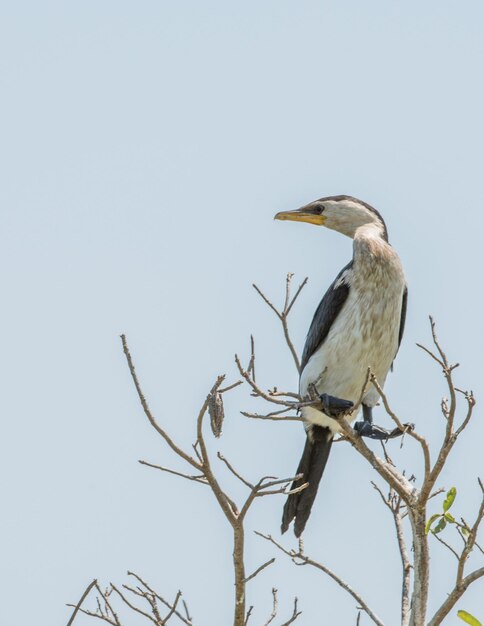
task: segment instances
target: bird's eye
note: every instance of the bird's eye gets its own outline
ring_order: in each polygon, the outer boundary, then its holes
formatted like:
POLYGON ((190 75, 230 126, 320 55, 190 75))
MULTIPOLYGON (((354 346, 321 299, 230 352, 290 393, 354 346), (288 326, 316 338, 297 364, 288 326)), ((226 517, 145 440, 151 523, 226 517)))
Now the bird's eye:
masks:
POLYGON ((317 208, 319 208, 319 213, 322 214, 324 212, 325 208, 325 206, 323 205, 321 205, 317 208))

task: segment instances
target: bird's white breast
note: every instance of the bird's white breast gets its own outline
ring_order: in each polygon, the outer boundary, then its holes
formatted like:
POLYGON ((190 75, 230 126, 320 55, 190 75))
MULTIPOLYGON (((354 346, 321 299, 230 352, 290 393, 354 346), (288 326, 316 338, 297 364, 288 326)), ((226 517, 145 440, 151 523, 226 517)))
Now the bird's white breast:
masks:
MULTIPOLYGON (((355 240, 355 255, 353 267, 346 278, 350 287, 348 297, 322 345, 311 357, 302 373, 300 381, 300 394, 306 396, 309 385, 314 384, 320 394, 324 393, 357 403, 360 399, 368 367, 375 375, 382 387, 397 352, 405 278, 398 256, 387 243, 384 258, 376 257, 364 250, 359 254, 355 240)), ((330 427, 335 433, 338 429, 337 423, 319 411, 305 407, 302 414, 307 421, 330 427)), ((366 405, 373 406, 378 402, 378 393, 371 386, 363 399, 366 405)), ((357 410, 347 418, 352 421, 356 418, 357 410)))

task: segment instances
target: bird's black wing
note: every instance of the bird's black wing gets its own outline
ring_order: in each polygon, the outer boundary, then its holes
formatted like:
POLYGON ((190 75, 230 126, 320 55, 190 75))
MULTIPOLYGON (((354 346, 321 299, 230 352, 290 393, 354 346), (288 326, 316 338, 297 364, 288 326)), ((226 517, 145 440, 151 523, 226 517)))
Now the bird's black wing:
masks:
POLYGON ((303 352, 301 366, 301 373, 311 357, 323 343, 339 313, 347 299, 350 289, 349 284, 343 274, 352 268, 353 260, 340 271, 340 272, 323 297, 315 312, 306 340, 303 352))
MULTIPOLYGON (((394 359, 398 352, 402 339, 404 331, 406 318, 407 306, 408 294, 408 290, 407 286, 405 286, 402 299, 402 304, 399 330, 397 350, 394 359)), ((392 361, 391 370, 393 373, 393 363, 392 361)))
POLYGON ((407 307, 408 293, 408 289, 406 285, 403 294, 401 314, 400 327, 399 332, 398 347, 400 347, 401 341, 403 336, 406 318, 407 307))

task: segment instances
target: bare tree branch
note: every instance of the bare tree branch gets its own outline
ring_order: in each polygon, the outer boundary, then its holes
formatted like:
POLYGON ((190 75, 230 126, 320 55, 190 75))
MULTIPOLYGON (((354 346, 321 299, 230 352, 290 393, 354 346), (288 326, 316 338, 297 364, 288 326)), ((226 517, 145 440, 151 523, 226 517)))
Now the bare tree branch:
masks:
POLYGON ((269 626, 269 624, 273 622, 277 615, 278 606, 277 589, 273 587, 272 591, 273 599, 273 607, 270 615, 268 619, 264 624, 264 626, 269 626))
POLYGON ((294 304, 298 298, 303 288, 304 288, 308 281, 308 277, 305 277, 298 287, 295 294, 290 302, 287 306, 286 305, 284 311, 285 309, 286 317, 290 312, 294 304))
POLYGON ((459 562, 459 555, 455 549, 449 544, 444 540, 443 540, 439 534, 435 533, 432 535, 453 554, 459 562))
POLYGON ((243 381, 240 380, 236 381, 236 382, 218 390, 219 393, 222 394, 232 390, 237 387, 243 384, 243 381))
POLYGON ((275 306, 257 285, 253 284, 254 288, 263 300, 276 315, 281 322, 286 343, 289 349, 295 364, 296 368, 299 374, 301 366, 299 358, 289 333, 288 322, 288 317, 291 310, 296 301, 309 278, 306 277, 297 289, 293 298, 291 300, 291 286, 293 275, 292 273, 288 273, 286 279, 285 301, 282 311, 279 311, 275 306))
POLYGON ((242 366, 240 360, 236 354, 235 356, 235 361, 239 371, 242 376, 252 388, 255 394, 269 402, 283 406, 292 408, 293 407, 298 407, 298 403, 280 400, 273 396, 269 393, 267 393, 260 388, 255 381, 250 375, 242 366))
POLYGON ((111 588, 130 609, 156 624, 156 619, 152 616, 130 602, 126 597, 115 585, 111 583, 111 588))
MULTIPOLYGON (((158 599, 164 605, 171 610, 174 606, 171 604, 150 587, 146 581, 142 579, 139 575, 133 572, 127 571, 128 576, 131 576, 137 580, 147 591, 158 599)), ((186 616, 184 616, 175 608, 174 614, 184 623, 188 626, 193 626, 192 619, 189 614, 188 608, 186 603, 183 599, 183 604, 186 616)))
MULTIPOLYGON (((71 626, 72 625, 77 614, 81 606, 86 598, 89 594, 93 587, 97 584, 97 580, 95 578, 87 587, 81 597, 77 604, 74 608, 74 610, 68 622, 67 621, 67 626, 71 626)), ((72 606, 71 604, 67 606, 72 606)))
POLYGON ((383 402, 386 412, 400 430, 407 433, 411 437, 420 443, 424 459, 424 466, 425 476, 424 480, 427 480, 430 474, 431 463, 429 445, 425 438, 416 432, 413 428, 409 428, 401 422, 397 416, 392 410, 387 397, 374 374, 370 374, 370 381, 379 394, 383 402))
POLYGON ((266 568, 275 562, 275 557, 273 557, 258 568, 250 575, 245 579, 245 584, 254 578, 261 572, 266 568))
POLYGON ((378 626, 385 626, 382 622, 358 593, 347 583, 340 577, 331 570, 322 564, 315 561, 304 554, 302 550, 302 541, 298 552, 292 550, 288 550, 274 539, 271 535, 265 535, 255 530, 257 535, 270 542, 286 555, 290 557, 297 565, 309 565, 322 571, 329 576, 343 589, 356 600, 358 604, 366 613, 371 620, 378 626))
MULTIPOLYGON (((78 611, 80 613, 87 615, 87 616, 97 618, 102 620, 113 626, 119 626, 120 622, 115 621, 105 614, 101 612, 94 612, 83 608, 79 608, 78 611)), ((66 605, 70 607, 74 605, 68 604, 66 605)), ((100 609, 97 610, 100 611, 100 609)))
MULTIPOLYGON (((256 419, 274 421, 293 421, 304 422, 304 418, 302 416, 294 415, 286 415, 281 412, 270 413, 264 415, 252 413, 241 411, 242 415, 251 419, 256 419)), ((286 411, 291 409, 285 409, 286 411)))
POLYGON ((185 479, 207 485, 208 483, 205 477, 202 475, 194 476, 196 475, 189 475, 161 466, 142 460, 137 461, 143 465, 153 468, 175 475, 185 478, 185 479))
MULTIPOLYGON (((439 626, 471 584, 484 577, 484 568, 478 568, 466 575, 465 569, 473 548, 484 552, 476 540, 484 514, 484 485, 478 480, 483 497, 474 522, 458 521, 446 512, 453 502, 444 503, 444 511, 431 517, 427 525, 427 507, 429 500, 442 491, 435 486, 458 438, 470 423, 475 403, 474 394, 456 387, 452 375, 458 364, 451 364, 438 339, 434 319, 430 318, 433 349, 419 345, 442 369, 449 395, 440 402, 445 432, 433 463, 428 442, 412 425, 403 423, 391 408, 388 399, 374 374, 368 369, 360 398, 353 411, 358 411, 370 383, 380 396, 387 413, 396 426, 392 434, 406 433, 419 444, 422 454, 424 470, 421 480, 398 469, 390 457, 391 449, 382 442, 383 458, 377 455, 354 430, 344 417, 336 419, 340 432, 340 441, 349 441, 353 447, 373 468, 389 487, 388 494, 372 482, 382 501, 392 514, 402 567, 401 600, 401 626, 439 626), (463 542, 458 551, 437 532, 432 534, 458 559, 454 587, 428 623, 429 561, 428 528, 440 517, 442 524, 438 531, 443 530, 445 520, 455 528, 463 542), (407 517, 412 533, 412 553, 407 547, 404 527, 407 517), (458 416, 461 395, 468 407, 462 418, 458 416)), ((237 355, 235 360, 241 379, 222 388, 225 376, 219 376, 207 396, 196 418, 196 440, 191 455, 175 443, 164 427, 159 424, 152 413, 141 388, 125 336, 121 338, 129 370, 144 412, 151 425, 176 455, 197 471, 179 471, 145 461, 141 464, 196 482, 208 485, 232 529, 233 537, 233 567, 235 583, 234 626, 247 626, 253 610, 252 606, 246 611, 246 584, 275 562, 275 556, 262 564, 248 577, 245 572, 245 519, 250 508, 257 498, 271 495, 296 493, 307 487, 307 483, 290 490, 289 485, 302 477, 284 478, 265 476, 255 483, 247 479, 219 452, 218 457, 230 473, 250 491, 239 507, 221 487, 211 459, 204 434, 206 430, 205 417, 208 412, 215 437, 220 435, 223 416, 222 395, 236 388, 244 381, 250 386, 251 395, 271 403, 276 410, 263 414, 243 412, 246 417, 276 421, 303 421, 295 412, 305 406, 322 407, 316 388, 309 390, 309 398, 301 398, 297 393, 279 390, 275 387, 266 391, 255 380, 255 342, 251 334, 249 365, 244 370, 237 355)), ((112 626, 121 626, 111 595, 129 609, 158 626, 162 626, 175 617, 187 626, 194 626, 180 590, 172 602, 165 600, 135 573, 127 572, 140 583, 134 587, 123 584, 121 589, 113 584, 104 593, 94 579, 77 603, 67 626, 71 626, 77 614, 81 613, 104 621, 112 626), (93 587, 97 591, 95 611, 81 606, 93 587)), ((382 622, 357 591, 342 578, 324 565, 305 554, 302 539, 298 551, 287 549, 270 535, 257 533, 300 566, 309 565, 329 576, 358 604, 357 625, 363 611, 376 626, 384 626, 382 622)), ((255 284, 255 290, 281 322, 286 344, 299 373, 300 361, 289 333, 288 317, 307 280, 302 281, 293 297, 291 291, 293 274, 287 274, 283 307, 280 311, 255 284)), ((273 589, 273 607, 265 626, 275 622, 278 610, 277 590, 273 589)), ((301 615, 295 598, 292 616, 280 626, 291 625, 301 615)))
POLYGON ((146 416, 155 430, 159 433, 174 452, 198 470, 202 470, 200 464, 189 455, 184 452, 180 447, 176 445, 163 428, 160 427, 150 410, 147 402, 140 385, 129 349, 124 333, 121 337, 123 348, 123 350, 127 360, 129 369, 142 406, 146 416))
POLYGON ((484 576, 484 567, 476 570, 462 579, 453 589, 428 623, 428 626, 439 626, 471 584, 484 576))
POLYGON ((177 593, 176 597, 171 608, 165 617, 161 622, 162 626, 166 625, 171 617, 175 614, 176 610, 176 608, 183 593, 179 590, 177 593))
POLYGON ((410 619, 410 591, 411 571, 412 567, 405 539, 402 515, 402 499, 390 488, 388 495, 386 497, 380 488, 372 480, 371 483, 380 496, 382 501, 392 514, 394 522, 400 556, 402 564, 402 581, 401 604, 401 626, 408 626, 410 619))
POLYGON ((254 487, 251 483, 244 478, 237 472, 226 458, 219 452, 218 451, 217 455, 220 460, 223 461, 232 474, 246 486, 251 489, 255 488, 254 487))
POLYGON ((288 626, 294 622, 295 622, 298 617, 302 614, 302 611, 298 611, 298 599, 296 596, 294 600, 293 613, 289 620, 283 623, 281 626, 288 626))

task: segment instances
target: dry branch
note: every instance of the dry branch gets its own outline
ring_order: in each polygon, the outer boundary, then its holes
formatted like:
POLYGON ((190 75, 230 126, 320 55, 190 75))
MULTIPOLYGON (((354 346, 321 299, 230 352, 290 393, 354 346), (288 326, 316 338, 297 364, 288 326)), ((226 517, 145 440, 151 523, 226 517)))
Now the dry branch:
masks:
POLYGON ((286 549, 283 545, 278 542, 270 535, 266 535, 257 531, 256 532, 257 535, 268 541, 278 548, 281 552, 290 557, 293 562, 297 565, 309 565, 317 569, 322 571, 329 576, 356 601, 377 626, 385 626, 382 622, 358 593, 346 582, 338 575, 324 565, 310 558, 303 553, 302 542, 300 542, 298 551, 286 549))
MULTIPOLYGON (((484 514, 484 486, 479 479, 482 500, 473 524, 450 518, 462 542, 458 550, 436 532, 435 538, 454 555, 457 564, 454 587, 428 622, 427 615, 430 578, 427 515, 428 501, 443 491, 436 484, 457 440, 471 421, 475 402, 473 394, 456 387, 453 376, 458 364, 451 364, 438 339, 434 320, 430 318, 433 349, 417 344, 441 367, 447 386, 448 398, 441 401, 444 434, 433 463, 429 442, 410 425, 403 423, 393 410, 382 388, 369 369, 355 411, 359 408, 370 384, 377 390, 387 413, 399 432, 405 433, 419 445, 424 469, 420 482, 396 467, 383 443, 383 458, 377 455, 359 436, 344 418, 337 419, 341 433, 340 441, 347 441, 372 467, 384 482, 385 489, 373 483, 383 503, 391 511, 402 567, 400 621, 402 626, 439 626, 463 595, 470 585, 484 577, 484 567, 475 568, 470 574, 465 571, 470 555, 474 549, 484 553, 477 540, 479 530, 484 514), (406 544, 404 524, 409 524, 412 537, 412 551, 406 544), (465 414, 459 419, 459 400, 463 396, 466 403, 465 414)), ((247 513, 257 498, 272 495, 294 493, 306 488, 307 483, 288 491, 289 485, 303 476, 281 479, 267 475, 256 482, 249 480, 219 451, 218 457, 227 471, 249 490, 240 507, 221 486, 210 456, 204 433, 206 414, 210 415, 214 436, 220 436, 224 414, 222 394, 230 392, 245 381, 250 387, 251 395, 266 401, 276 409, 265 414, 243 412, 246 417, 276 421, 303 421, 296 413, 303 406, 319 406, 320 402, 316 389, 310 391, 310 398, 302 398, 293 391, 279 391, 276 386, 266 391, 255 380, 255 342, 251 335, 249 364, 245 369, 237 355, 235 361, 241 379, 222 388, 225 376, 218 376, 197 415, 195 441, 190 454, 178 445, 154 416, 143 393, 125 335, 121 339, 129 370, 145 415, 153 428, 176 456, 187 464, 188 472, 175 470, 148 461, 139 461, 144 465, 208 486, 233 532, 233 567, 235 587, 233 626, 247 626, 253 610, 252 606, 246 611, 246 584, 275 562, 275 558, 269 559, 247 577, 245 570, 245 522, 247 513)), ((180 591, 170 603, 135 573, 127 572, 136 581, 135 586, 111 584, 104 593, 95 579, 91 582, 76 605, 67 626, 71 626, 79 612, 114 626, 123 626, 115 610, 113 598, 148 622, 161 626, 176 618, 187 626, 193 626, 193 621, 180 591), (97 590, 96 607, 93 611, 82 606, 92 589, 97 590)), ((286 548, 270 535, 257 533, 298 565, 313 567, 332 578, 358 605, 357 625, 363 611, 376 626, 383 626, 383 622, 354 588, 323 564, 305 554, 302 539, 297 551, 286 548)), ((287 274, 284 303, 280 311, 255 284, 256 291, 281 322, 286 344, 299 373, 300 361, 289 333, 288 317, 308 279, 303 280, 292 297, 291 292, 292 274, 287 274)), ((273 589, 273 607, 265 626, 275 622, 278 610, 277 590, 273 589)), ((280 626, 290 626, 300 615, 296 597, 291 617, 280 626)))
MULTIPOLYGON (((97 584, 97 580, 95 578, 87 587, 78 602, 74 607, 74 610, 71 617, 67 623, 67 626, 71 626, 84 601, 87 597, 92 589, 97 584)), ((71 604, 67 606, 72 606, 71 604)))
MULTIPOLYGON (((270 560, 248 577, 245 573, 244 552, 245 535, 244 522, 248 510, 257 498, 270 495, 288 493, 287 488, 297 477, 278 479, 274 477, 264 477, 254 484, 243 477, 221 453, 217 455, 230 472, 251 491, 240 508, 221 487, 212 467, 203 431, 204 418, 210 407, 214 411, 220 411, 221 395, 237 387, 240 381, 224 388, 220 387, 225 377, 220 375, 215 382, 200 410, 196 422, 196 442, 193 447, 196 456, 196 460, 173 441, 164 428, 160 426, 150 410, 138 379, 125 335, 122 339, 123 349, 127 359, 129 369, 144 411, 153 427, 163 438, 175 454, 197 470, 198 474, 194 475, 169 469, 165 467, 143 461, 141 463, 192 481, 208 485, 233 530, 233 561, 235 584, 234 626, 244 626, 250 614, 246 610, 246 583, 274 561, 270 560)), ((244 379, 249 381, 254 391, 260 392, 255 379, 255 351, 253 338, 251 338, 251 358, 246 371, 236 356, 237 366, 244 379)), ((113 591, 134 611, 141 614, 147 619, 158 621, 156 603, 151 606, 153 617, 132 603, 117 587, 113 586, 113 591)), ((288 278, 285 307, 292 307, 296 298, 289 300, 289 291, 290 281, 288 278)), ((272 402, 287 407, 293 407, 296 403, 283 401, 272 397, 272 402)), ((221 425, 216 423, 214 433, 219 434, 221 425)), ((303 490, 308 485, 302 485, 292 492, 303 490)), ((260 391, 266 397, 271 399, 271 394, 260 391)), ((174 608, 170 615, 180 615, 174 608)), ((214 418, 212 412, 212 428, 214 418)))
MULTIPOLYGON (((430 447, 425 437, 416 431, 413 425, 403 423, 392 410, 387 397, 373 374, 369 371, 356 409, 358 409, 365 394, 368 382, 372 384, 380 395, 386 411, 400 432, 406 433, 420 445, 423 460, 424 472, 420 486, 413 485, 414 477, 408 481, 404 471, 398 470, 390 458, 383 443, 384 459, 379 458, 356 433, 343 417, 338 420, 344 440, 349 441, 359 454, 365 458, 390 488, 389 496, 385 498, 379 488, 380 495, 392 513, 398 547, 402 564, 401 621, 402 626, 422 626, 425 622, 428 602, 429 584, 429 549, 426 528, 428 501, 442 490, 434 487, 457 439, 470 422, 475 402, 472 392, 463 391, 455 386, 452 375, 458 365, 450 363, 438 339, 434 320, 430 318, 432 339, 436 352, 418 344, 442 369, 448 387, 449 401, 442 400, 442 410, 445 420, 445 435, 435 461, 432 465, 430 447), (464 395, 467 405, 466 414, 458 427, 455 426, 457 418, 457 393, 464 395), (413 544, 412 559, 406 545, 403 525, 405 518, 409 518, 413 544), (413 587, 411 585, 413 570, 413 587)), ((482 550, 476 540, 477 532, 484 513, 484 503, 480 509, 475 524, 471 527, 463 522, 462 529, 458 528, 465 545, 460 556, 451 548, 458 559, 456 586, 432 620, 431 626, 437 626, 441 615, 448 613, 470 584, 482 576, 480 568, 464 578, 464 566, 469 554, 474 547, 482 550)), ((236 362, 241 374, 257 396, 269 402, 278 404, 277 400, 261 389, 240 367, 240 362, 236 362)), ((289 403, 285 403, 286 409, 264 415, 244 413, 247 417, 277 421, 290 421, 285 414, 290 408, 289 403)), ((299 564, 307 563, 305 555, 288 551, 269 536, 264 537, 294 559, 299 556, 299 564)), ((260 289, 256 288, 259 294, 281 320, 281 314, 260 289)), ((318 394, 314 388, 311 395, 311 401, 317 404, 318 394)), ((338 581, 338 577, 321 565, 322 570, 338 581)), ((445 540, 436 537, 446 546, 445 540)))
POLYGON ((259 288, 257 285, 253 284, 254 288, 260 296, 276 315, 281 322, 286 343, 293 359, 298 373, 299 373, 301 368, 300 361, 289 332, 288 323, 288 317, 291 310, 296 301, 309 278, 306 277, 297 289, 295 294, 291 299, 291 286, 293 275, 292 273, 288 273, 286 279, 285 299, 283 308, 280 312, 275 305, 270 300, 259 288))

